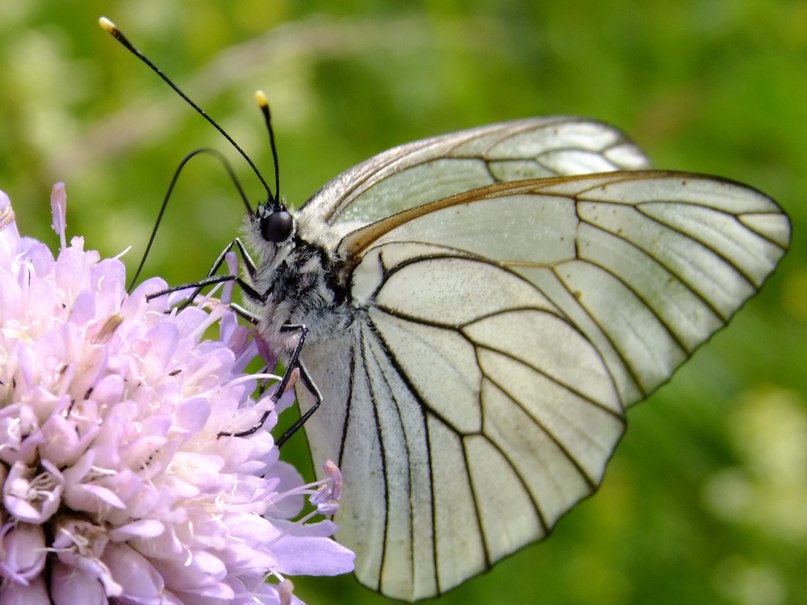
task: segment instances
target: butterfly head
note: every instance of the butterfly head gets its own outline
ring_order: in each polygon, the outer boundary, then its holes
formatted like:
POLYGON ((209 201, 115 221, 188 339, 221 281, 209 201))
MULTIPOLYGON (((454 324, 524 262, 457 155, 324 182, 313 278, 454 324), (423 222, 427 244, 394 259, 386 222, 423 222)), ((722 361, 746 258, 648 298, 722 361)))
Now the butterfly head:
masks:
POLYGON ((245 232, 250 245, 259 255, 261 259, 261 264, 271 264, 281 261, 293 247, 297 231, 297 226, 295 217, 283 204, 273 198, 269 198, 267 201, 258 206, 256 210, 248 215, 245 227, 245 232))
POLYGON ((282 244, 288 241, 293 235, 295 228, 295 222, 293 217, 284 206, 276 202, 271 201, 258 207, 253 220, 256 221, 259 229, 260 235, 265 242, 275 244, 282 244))

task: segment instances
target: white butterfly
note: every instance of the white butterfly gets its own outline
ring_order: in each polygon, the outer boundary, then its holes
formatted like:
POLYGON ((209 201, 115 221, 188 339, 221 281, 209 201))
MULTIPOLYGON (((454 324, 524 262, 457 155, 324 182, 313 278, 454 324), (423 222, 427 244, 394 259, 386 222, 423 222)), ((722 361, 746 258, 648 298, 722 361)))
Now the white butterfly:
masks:
MULTIPOLYGON (((523 546, 546 537, 559 518, 600 484, 607 461, 624 430, 624 410, 653 392, 763 285, 788 247, 791 227, 785 214, 769 197, 744 185, 709 176, 652 170, 643 152, 606 123, 559 116, 502 123, 410 143, 378 155, 331 180, 294 215, 273 196, 246 219, 246 238, 258 256, 254 262, 235 239, 248 264, 248 282, 239 279, 262 338, 302 371, 297 394, 316 468, 331 458, 342 468, 344 484, 337 539, 357 552, 356 575, 365 585, 393 597, 414 600, 443 593, 523 546)), ((253 163, 226 132, 103 17, 99 24, 152 69, 235 147, 264 182, 253 163)), ((207 279, 191 285, 214 283, 222 254, 207 279)), ((268 108, 262 92, 258 98, 268 124, 268 108)))
POLYGON ((561 516, 600 485, 606 464, 625 429, 624 410, 653 392, 761 286, 788 247, 789 219, 771 199, 749 187, 714 177, 652 170, 642 152, 611 126, 585 119, 561 117, 502 123, 416 142, 384 152, 330 181, 295 215, 273 200, 247 219, 247 241, 258 254, 247 305, 259 319, 258 330, 271 345, 291 354, 305 325, 308 337, 299 357, 304 379, 296 390, 303 414, 314 406, 313 384, 320 388, 323 403, 304 425, 317 469, 332 458, 343 471, 344 487, 337 539, 357 552, 356 576, 365 585, 393 597, 414 600, 443 593, 523 546, 546 537, 561 516))

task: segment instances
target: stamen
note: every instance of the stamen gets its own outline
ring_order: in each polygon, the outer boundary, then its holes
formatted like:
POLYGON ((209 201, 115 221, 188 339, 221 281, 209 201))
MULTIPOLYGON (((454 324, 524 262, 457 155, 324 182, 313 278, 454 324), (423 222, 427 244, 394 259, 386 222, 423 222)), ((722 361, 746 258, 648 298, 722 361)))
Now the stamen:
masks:
POLYGON ((278 592, 280 599, 280 605, 289 605, 292 601, 292 595, 294 588, 294 586, 290 579, 284 578, 278 585, 278 592))

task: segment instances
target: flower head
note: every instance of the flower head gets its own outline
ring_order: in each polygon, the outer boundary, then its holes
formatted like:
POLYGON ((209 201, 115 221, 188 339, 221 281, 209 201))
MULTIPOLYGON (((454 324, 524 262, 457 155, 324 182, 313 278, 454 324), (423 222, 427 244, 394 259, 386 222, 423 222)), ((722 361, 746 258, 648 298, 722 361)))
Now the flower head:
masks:
POLYGON ((147 294, 166 288, 162 280, 151 279, 127 295, 122 262, 86 250, 80 236, 66 243, 64 187, 59 183, 53 191, 54 227, 62 241, 56 259, 42 242, 19 236, 9 198, 0 191, 0 523, 0 601, 40 603, 170 603, 284 603, 295 600, 286 574, 331 575, 351 571, 354 555, 328 538, 336 529, 330 521, 294 522, 308 493, 324 515, 338 497, 338 470, 329 470, 332 486, 304 486, 296 470, 280 461, 271 433, 262 429, 246 437, 218 437, 222 430, 234 432, 253 425, 268 412, 267 429, 275 425, 277 408, 268 393, 253 401, 252 395, 260 377, 241 373, 255 350, 226 304, 208 304, 209 311, 196 306, 173 311, 166 296, 147 300, 147 294), (218 322, 220 340, 203 340, 204 333, 218 322))

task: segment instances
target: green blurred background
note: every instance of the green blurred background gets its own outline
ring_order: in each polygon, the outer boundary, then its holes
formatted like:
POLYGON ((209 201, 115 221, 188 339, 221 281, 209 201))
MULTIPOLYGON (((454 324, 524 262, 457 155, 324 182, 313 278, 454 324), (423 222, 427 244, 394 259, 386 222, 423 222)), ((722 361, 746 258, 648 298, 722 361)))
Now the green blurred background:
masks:
MULTIPOLYGON (((282 190, 292 205, 303 201, 330 177, 383 149, 425 136, 518 117, 564 113, 596 117, 620 126, 645 148, 658 166, 716 174, 749 183, 775 197, 790 214, 796 231, 792 250, 763 292, 668 385, 629 415, 630 429, 612 462, 601 491, 562 521, 550 541, 527 548, 443 598, 443 603, 708 604, 776 605, 807 602, 807 274, 802 234, 807 216, 807 2, 780 0, 669 0, 661 2, 533 2, 522 0, 359 2, 256 0, 198 0, 194 2, 26 0, 0 3, 0 187, 12 197, 22 231, 57 244, 50 228, 48 196, 53 181, 66 181, 69 201, 68 229, 108 256, 134 245, 125 258, 130 268, 137 262, 172 173, 185 152, 210 145, 236 158, 219 136, 95 23, 100 14, 110 17, 243 145, 271 179, 271 161, 253 90, 265 89, 272 105, 281 160, 282 190)), ((243 210, 223 171, 208 158, 191 164, 177 190, 147 269, 177 283, 202 276, 217 252, 234 236, 243 210)), ((296 580, 298 595, 309 603, 381 603, 386 600, 347 578, 296 580)), ((236 169, 255 200, 261 191, 249 171, 235 158, 236 169)))

